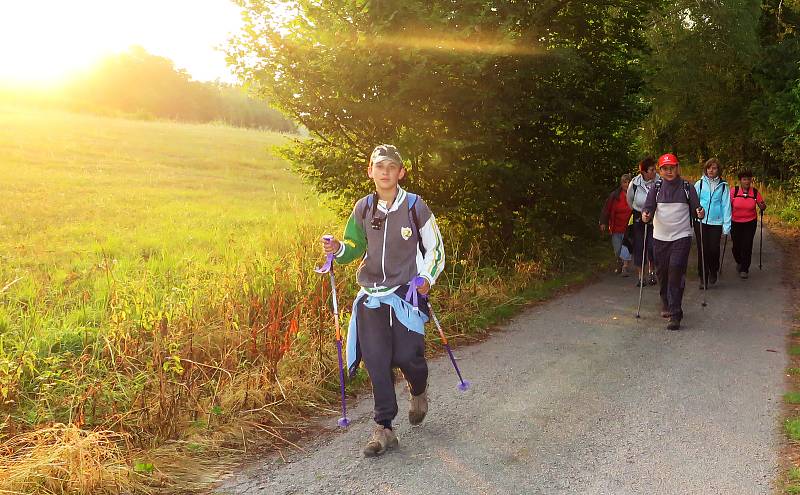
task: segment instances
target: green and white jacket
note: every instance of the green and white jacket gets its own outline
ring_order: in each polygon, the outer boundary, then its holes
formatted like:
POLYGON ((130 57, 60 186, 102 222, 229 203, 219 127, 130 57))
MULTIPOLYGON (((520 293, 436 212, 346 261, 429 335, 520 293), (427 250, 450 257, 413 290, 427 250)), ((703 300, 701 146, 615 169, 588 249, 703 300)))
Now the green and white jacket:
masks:
POLYGON ((388 210, 384 201, 378 201, 375 209, 371 207, 372 199, 368 195, 357 202, 348 220, 340 248, 336 255, 337 264, 345 264, 363 257, 357 276, 357 283, 370 295, 380 296, 392 293, 399 287, 407 284, 417 276, 423 276, 432 286, 444 268, 445 258, 442 236, 433 215, 425 202, 418 196, 414 204, 418 225, 414 225, 413 216, 409 210, 409 194, 398 186, 398 193, 394 202, 388 210), (383 219, 381 229, 372 228, 373 210, 376 218, 383 219), (419 248, 419 239, 425 250, 424 257, 419 248))

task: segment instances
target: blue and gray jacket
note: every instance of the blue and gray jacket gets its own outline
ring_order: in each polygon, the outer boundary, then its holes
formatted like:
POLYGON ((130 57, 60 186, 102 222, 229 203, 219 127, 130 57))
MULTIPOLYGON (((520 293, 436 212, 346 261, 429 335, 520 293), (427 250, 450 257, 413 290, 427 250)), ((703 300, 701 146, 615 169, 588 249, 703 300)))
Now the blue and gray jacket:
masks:
POLYGON ((727 235, 730 233, 732 212, 731 208, 730 191, 728 184, 719 177, 711 179, 704 174, 701 179, 696 182, 694 186, 699 198, 701 206, 705 209, 705 217, 702 221, 703 224, 712 225, 722 225, 723 229, 723 234, 727 235))

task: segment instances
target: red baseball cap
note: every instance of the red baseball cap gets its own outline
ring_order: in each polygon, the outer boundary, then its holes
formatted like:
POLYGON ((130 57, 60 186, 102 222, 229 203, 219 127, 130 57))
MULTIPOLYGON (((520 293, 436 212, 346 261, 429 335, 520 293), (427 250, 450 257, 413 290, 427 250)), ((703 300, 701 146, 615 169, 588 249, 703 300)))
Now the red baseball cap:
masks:
POLYGON ((658 165, 660 169, 663 166, 678 166, 679 162, 677 158, 674 154, 668 153, 660 156, 658 160, 658 165))

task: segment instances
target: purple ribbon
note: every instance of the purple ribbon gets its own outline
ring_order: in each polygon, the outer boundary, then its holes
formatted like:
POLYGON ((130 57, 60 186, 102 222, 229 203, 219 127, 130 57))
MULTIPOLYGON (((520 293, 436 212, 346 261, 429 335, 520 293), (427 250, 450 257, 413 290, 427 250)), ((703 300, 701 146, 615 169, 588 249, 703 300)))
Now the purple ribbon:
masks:
POLYGON ((334 258, 334 254, 332 253, 326 255, 326 261, 324 265, 315 269, 314 271, 321 274, 329 273, 331 269, 334 258))
POLYGON ((422 286, 423 286, 426 280, 422 276, 418 276, 410 281, 408 290, 405 296, 405 301, 411 303, 415 309, 419 309, 419 295, 417 289, 422 286))
MULTIPOLYGON (((329 273, 331 269, 335 254, 331 253, 326 255, 326 260, 325 264, 321 267, 315 268, 315 272, 322 274, 329 273)), ((329 242, 334 238, 330 235, 326 235, 321 238, 329 242)))

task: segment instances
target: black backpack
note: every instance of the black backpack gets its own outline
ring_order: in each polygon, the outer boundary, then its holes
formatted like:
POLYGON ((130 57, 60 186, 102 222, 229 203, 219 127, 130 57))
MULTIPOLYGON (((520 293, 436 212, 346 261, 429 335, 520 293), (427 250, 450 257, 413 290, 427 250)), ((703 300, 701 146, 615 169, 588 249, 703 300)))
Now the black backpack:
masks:
POLYGON ((741 186, 735 186, 734 193, 734 198, 738 197, 745 198, 751 198, 755 200, 757 200, 758 192, 756 188, 751 186, 750 191, 752 191, 752 195, 746 193, 742 195, 739 195, 740 187, 741 186))

